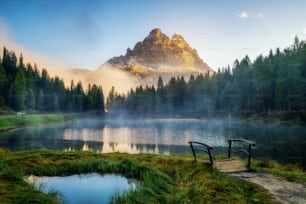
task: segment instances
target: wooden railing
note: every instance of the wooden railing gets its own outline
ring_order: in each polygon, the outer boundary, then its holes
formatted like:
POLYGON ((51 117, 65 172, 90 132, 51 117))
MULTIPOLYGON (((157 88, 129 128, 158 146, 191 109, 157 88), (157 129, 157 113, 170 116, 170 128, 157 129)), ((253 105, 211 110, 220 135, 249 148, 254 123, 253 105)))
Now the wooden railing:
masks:
MULTIPOLYGON (((229 139, 228 142, 229 143, 228 150, 228 159, 232 158, 231 157, 231 154, 234 153, 242 152, 248 155, 248 162, 247 167, 250 168, 252 151, 251 152, 253 146, 255 146, 255 142, 249 140, 236 138, 234 139, 229 139), (246 149, 242 147, 232 147, 234 146, 233 144, 236 143, 240 143, 248 145, 248 148, 246 149)), ((203 152, 208 154, 210 163, 213 167, 213 161, 215 158, 212 154, 211 152, 213 149, 214 148, 204 143, 194 141, 190 141, 188 142, 190 145, 195 161, 197 161, 197 153, 203 153, 203 152)))
POLYGON ((211 150, 214 148, 204 143, 194 141, 190 141, 187 143, 189 143, 192 150, 192 151, 195 161, 197 161, 196 153, 199 152, 203 152, 208 154, 209 156, 210 163, 213 167, 213 159, 215 159, 215 157, 211 154, 211 150))
POLYGON ((236 138, 234 139, 230 139, 228 140, 229 144, 228 151, 228 159, 232 158, 231 157, 231 153, 235 153, 242 152, 248 155, 248 162, 247 167, 250 168, 251 160, 252 147, 256 146, 255 145, 255 142, 248 140, 244 139, 240 139, 236 138), (249 147, 246 149, 242 147, 236 148, 234 147, 233 149, 233 143, 243 143, 247 145, 249 147))

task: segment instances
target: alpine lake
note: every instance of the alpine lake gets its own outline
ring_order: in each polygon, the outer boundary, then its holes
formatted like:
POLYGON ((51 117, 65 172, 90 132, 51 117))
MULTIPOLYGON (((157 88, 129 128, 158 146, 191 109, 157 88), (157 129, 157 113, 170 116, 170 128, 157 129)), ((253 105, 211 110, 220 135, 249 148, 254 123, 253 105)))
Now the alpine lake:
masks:
MULTIPOLYGON (((302 125, 297 125, 277 123, 249 122, 230 120, 180 119, 176 118, 162 119, 107 119, 103 120, 88 118, 60 124, 50 124, 9 130, 0 132, 0 147, 6 148, 13 151, 40 149, 45 149, 71 151, 90 151, 98 153, 120 152, 124 152, 132 154, 142 153, 165 154, 167 155, 191 153, 191 151, 188 141, 197 141, 205 143, 213 147, 212 155, 227 154, 228 144, 228 139, 233 138, 242 138, 254 141, 257 145, 252 149, 253 158, 258 159, 272 159, 282 163, 293 163, 305 168, 306 164, 306 127, 302 125)), ((76 189, 76 186, 85 187, 87 192, 96 193, 96 195, 90 195, 90 198, 105 199, 110 199, 110 197, 126 190, 135 188, 135 184, 127 179, 119 175, 107 175, 90 174, 86 175, 75 175, 68 177, 47 177, 31 178, 32 183, 35 179, 36 186, 47 186, 41 190, 52 188, 61 192, 64 185, 68 193, 63 193, 65 198, 69 200, 69 195, 82 195, 82 193, 75 193, 81 189, 76 189), (98 191, 92 190, 92 184, 90 188, 86 188, 86 183, 95 183, 95 189, 104 189, 103 184, 108 184, 108 190, 98 191), (95 182, 90 182, 90 180, 95 180, 95 182), (101 192, 106 192, 106 194, 101 194, 101 192)), ((104 203, 104 201, 92 200, 91 203, 104 203)), ((70 200, 68 203, 76 203, 77 201, 70 200)), ((80 197, 78 200, 85 199, 80 197)))

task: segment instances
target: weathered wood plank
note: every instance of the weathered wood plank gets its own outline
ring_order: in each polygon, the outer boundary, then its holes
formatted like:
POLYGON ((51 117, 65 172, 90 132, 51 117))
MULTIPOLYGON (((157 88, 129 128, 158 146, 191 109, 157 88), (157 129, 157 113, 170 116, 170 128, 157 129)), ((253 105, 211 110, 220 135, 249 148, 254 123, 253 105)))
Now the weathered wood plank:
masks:
POLYGON ((213 167, 218 169, 220 171, 225 173, 234 172, 240 172, 247 171, 249 170, 242 161, 238 160, 220 160, 218 161, 214 161, 214 165, 213 167))

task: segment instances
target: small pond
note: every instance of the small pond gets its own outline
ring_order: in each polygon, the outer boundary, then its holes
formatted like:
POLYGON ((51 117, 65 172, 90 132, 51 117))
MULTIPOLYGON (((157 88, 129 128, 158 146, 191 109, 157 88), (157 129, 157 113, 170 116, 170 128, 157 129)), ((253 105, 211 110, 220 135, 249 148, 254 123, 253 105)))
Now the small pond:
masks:
POLYGON ((54 191, 60 192, 60 198, 64 200, 65 202, 70 204, 85 203, 95 204, 106 203, 110 201, 111 197, 136 188, 136 182, 119 175, 109 174, 102 175, 95 173, 91 173, 87 174, 74 175, 62 177, 45 177, 29 176, 28 179, 29 182, 34 183, 35 187, 42 191, 46 193, 54 191))

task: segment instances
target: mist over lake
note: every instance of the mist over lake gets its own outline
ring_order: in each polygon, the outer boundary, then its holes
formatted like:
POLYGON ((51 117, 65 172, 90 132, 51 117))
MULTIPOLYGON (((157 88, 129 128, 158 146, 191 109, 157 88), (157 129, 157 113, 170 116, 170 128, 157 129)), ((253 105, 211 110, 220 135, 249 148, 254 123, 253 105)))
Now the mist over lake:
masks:
POLYGON ((297 163, 303 166, 306 166, 306 160, 304 156, 306 153, 306 127, 298 125, 258 123, 252 123, 227 120, 184 119, 126 119, 107 120, 91 119, 87 119, 74 121, 70 123, 46 125, 11 130, 0 133, 0 145, 13 151, 36 149, 49 149, 71 151, 77 150, 104 153, 111 152, 144 153, 166 154, 169 155, 174 154, 191 153, 188 141, 192 140, 206 143, 214 147, 213 154, 227 154, 228 138, 243 138, 252 140, 256 142, 256 146, 253 151, 255 159, 264 158, 274 159, 282 163, 297 163))

